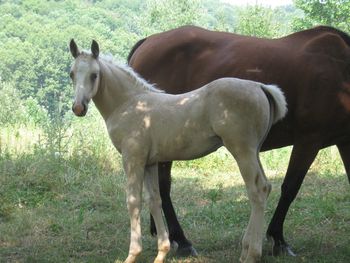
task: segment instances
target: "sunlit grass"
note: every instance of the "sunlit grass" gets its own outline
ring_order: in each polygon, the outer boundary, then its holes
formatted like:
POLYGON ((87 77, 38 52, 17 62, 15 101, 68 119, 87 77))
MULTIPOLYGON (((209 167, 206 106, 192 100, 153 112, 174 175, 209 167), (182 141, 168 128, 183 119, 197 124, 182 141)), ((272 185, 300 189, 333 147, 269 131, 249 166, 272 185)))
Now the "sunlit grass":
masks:
MULTIPOLYGON (((0 177, 0 262, 114 262, 124 262, 129 244, 129 221, 125 201, 125 177, 121 167, 121 158, 109 141, 103 122, 92 113, 85 119, 75 119, 65 133, 61 147, 49 146, 45 138, 51 135, 39 128, 1 128, 0 177)), ((197 259, 176 259, 171 251, 167 262, 237 262, 240 252, 240 241, 248 221, 250 209, 244 184, 235 161, 224 148, 202 159, 188 162, 175 162, 173 172, 172 198, 181 223, 187 235, 201 255, 197 259)), ((267 255, 270 243, 264 242, 264 254, 262 262, 350 262, 350 206, 350 194, 349 187, 343 166, 336 148, 332 147, 321 151, 308 174, 297 198, 291 207, 285 223, 285 236, 298 254, 297 258, 282 257, 275 259, 267 255)), ((271 218, 279 197, 281 185, 292 147, 261 153, 262 164, 273 186, 266 210, 267 223, 271 218)), ((144 250, 139 262, 151 262, 156 254, 156 241, 149 233, 149 218, 147 206, 145 204, 142 213, 143 242, 144 250)))

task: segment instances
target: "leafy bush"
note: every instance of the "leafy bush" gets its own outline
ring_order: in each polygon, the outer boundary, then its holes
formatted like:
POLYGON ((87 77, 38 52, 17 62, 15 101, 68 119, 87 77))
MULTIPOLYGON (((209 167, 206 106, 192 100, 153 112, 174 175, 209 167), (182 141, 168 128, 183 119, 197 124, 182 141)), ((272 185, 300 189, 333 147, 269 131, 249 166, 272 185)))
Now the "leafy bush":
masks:
POLYGON ((37 101, 37 100, 31 97, 30 97, 24 101, 26 112, 29 122, 33 123, 33 124, 41 126, 42 125, 48 121, 48 114, 47 110, 42 107, 37 101))
POLYGON ((26 113, 25 108, 22 103, 19 91, 12 85, 8 83, 0 82, 0 94, 1 92, 0 101, 0 125, 3 126, 17 124, 25 122, 26 117, 26 113))

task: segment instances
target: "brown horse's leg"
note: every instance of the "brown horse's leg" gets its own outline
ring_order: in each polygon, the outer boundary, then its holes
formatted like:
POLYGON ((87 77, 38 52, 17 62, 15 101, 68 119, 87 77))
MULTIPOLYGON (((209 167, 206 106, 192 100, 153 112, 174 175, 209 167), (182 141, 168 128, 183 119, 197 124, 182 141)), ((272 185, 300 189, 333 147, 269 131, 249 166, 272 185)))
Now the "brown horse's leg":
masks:
POLYGON ((283 234, 283 226, 286 215, 291 204, 295 198, 300 188, 304 178, 310 166, 314 160, 319 150, 319 145, 316 143, 306 143, 305 139, 294 144, 288 168, 284 181, 281 188, 281 195, 276 209, 269 225, 267 232, 267 236, 272 238, 274 242, 272 254, 277 255, 282 252, 294 256, 295 254, 288 245, 285 240, 283 234))
MULTIPOLYGON (((179 222, 178 221, 176 213, 174 209, 170 195, 171 189, 171 172, 172 162, 167 162, 163 163, 159 163, 158 168, 160 193, 162 201, 162 207, 166 221, 168 226, 169 234, 169 238, 171 242, 175 242, 179 245, 176 253, 179 256, 197 256, 197 253, 191 242, 186 238, 179 222)), ((156 230, 153 218, 151 217, 151 234, 156 236, 156 230)))
POLYGON ((349 182, 350 184, 350 143, 346 143, 348 144, 341 144, 337 145, 338 149, 342 159, 349 182))

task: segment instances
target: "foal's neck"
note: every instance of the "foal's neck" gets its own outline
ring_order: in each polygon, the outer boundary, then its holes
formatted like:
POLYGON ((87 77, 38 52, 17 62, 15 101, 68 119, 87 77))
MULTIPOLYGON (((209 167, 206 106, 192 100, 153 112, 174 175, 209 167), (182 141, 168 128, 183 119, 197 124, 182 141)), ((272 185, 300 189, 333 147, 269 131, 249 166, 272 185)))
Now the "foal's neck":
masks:
POLYGON ((100 82, 97 94, 94 96, 93 100, 96 106, 100 112, 105 121, 106 121, 115 110, 132 99, 138 94, 149 92, 141 86, 141 84, 128 72, 124 69, 113 64, 114 63, 107 62, 102 59, 100 61, 100 82))

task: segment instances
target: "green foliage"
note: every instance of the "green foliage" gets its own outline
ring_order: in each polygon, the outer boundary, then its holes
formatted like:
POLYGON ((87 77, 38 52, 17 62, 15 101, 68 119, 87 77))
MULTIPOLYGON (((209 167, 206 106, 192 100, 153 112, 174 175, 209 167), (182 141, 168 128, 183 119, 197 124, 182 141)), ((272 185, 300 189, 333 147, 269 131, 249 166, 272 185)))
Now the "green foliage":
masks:
POLYGON ((1 92, 0 101, 0 125, 7 126, 12 126, 30 124, 41 125, 46 122, 48 117, 47 112, 43 107, 39 105, 36 99, 29 97, 26 99, 22 99, 19 90, 12 85, 13 84, 5 83, 0 81, 0 94, 1 92))
POLYGON ((105 9, 102 4, 69 0, 65 1, 34 1, 27 0, 18 2, 8 1, 0 2, 0 25, 2 29, 1 36, 0 55, 2 62, 0 66, 0 75, 4 82, 15 83, 21 94, 21 98, 34 98, 52 114, 58 106, 59 101, 63 101, 64 110, 68 110, 72 93, 68 76, 71 59, 68 49, 68 43, 71 38, 76 38, 87 47, 92 39, 98 39, 104 48, 125 58, 130 48, 137 38, 127 29, 128 25, 123 23, 128 15, 121 13, 105 9))
POLYGON ((211 202, 212 205, 216 203, 221 199, 222 199, 223 193, 223 184, 221 183, 219 183, 216 188, 209 190, 208 194, 208 198, 211 202))
POLYGON ((350 32, 350 1, 346 0, 294 0, 295 6, 300 9, 304 11, 305 16, 300 18, 296 18, 294 22, 294 29, 296 30, 305 29, 320 24, 332 26, 336 27, 347 32, 350 32))
POLYGON ((31 97, 30 97, 23 101, 26 103, 24 103, 26 111, 27 119, 26 123, 33 123, 34 125, 43 126, 48 122, 48 112, 40 105, 39 104, 37 100, 31 97))
POLYGON ((217 1, 209 1, 204 2, 202 9, 207 11, 206 15, 202 17, 202 21, 199 21, 201 25, 214 30, 221 31, 233 32, 239 20, 239 13, 240 9, 229 4, 218 4, 217 1))
POLYGON ((21 103, 20 95, 18 90, 12 85, 5 83, 0 80, 0 106, 1 104, 0 111, 0 126, 9 125, 20 124, 24 122, 26 114, 25 109, 21 103))
POLYGON ((263 7, 263 6, 256 5, 254 6, 248 6, 240 11, 238 21, 237 32, 241 34, 246 35, 261 37, 272 37, 276 35, 277 31, 277 25, 273 23, 273 17, 274 13, 272 9, 263 7))
MULTIPOLYGON (((349 1, 341 0, 311 1, 299 0, 295 1, 296 6, 302 10, 303 14, 292 6, 279 7, 274 9, 258 5, 239 7, 212 0, 173 0, 169 1, 161 0, 134 1, 118 0, 81 1, 77 0, 51 1, 25 0, 21 1, 4 0, 0 2, 0 25, 2 29, 0 33, 0 74, 2 82, 9 83, 15 88, 21 99, 29 99, 29 107, 33 107, 36 103, 47 111, 51 118, 61 102, 63 111, 69 110, 72 93, 68 73, 72 59, 68 51, 68 43, 70 39, 74 38, 85 47, 89 47, 92 38, 98 40, 104 51, 111 53, 121 60, 125 60, 131 48, 136 41, 151 34, 188 24, 198 25, 211 29, 235 32, 260 37, 275 37, 290 33, 292 17, 296 17, 293 25, 295 29, 305 28, 321 23, 335 26, 349 32, 349 14, 350 5, 349 1)), ((37 123, 43 117, 35 117, 37 123)))
POLYGON ((200 18, 202 14, 201 9, 200 1, 196 0, 148 0, 146 6, 146 17, 145 22, 149 27, 150 31, 148 33, 168 30, 174 28, 185 25, 191 25, 195 24, 200 18))

